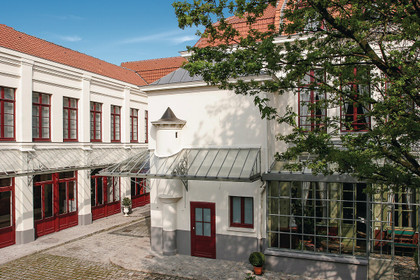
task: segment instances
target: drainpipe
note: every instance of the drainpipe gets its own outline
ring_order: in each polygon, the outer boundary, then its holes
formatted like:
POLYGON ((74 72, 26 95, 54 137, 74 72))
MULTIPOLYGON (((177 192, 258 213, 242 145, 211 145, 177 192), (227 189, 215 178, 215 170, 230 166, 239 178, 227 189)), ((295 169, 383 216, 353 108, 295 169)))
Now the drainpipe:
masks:
POLYGON ((260 229, 258 235, 259 251, 262 252, 264 248, 262 240, 263 232, 263 227, 264 223, 263 218, 263 203, 264 195, 263 195, 266 189, 266 181, 263 181, 263 183, 260 187, 260 229))

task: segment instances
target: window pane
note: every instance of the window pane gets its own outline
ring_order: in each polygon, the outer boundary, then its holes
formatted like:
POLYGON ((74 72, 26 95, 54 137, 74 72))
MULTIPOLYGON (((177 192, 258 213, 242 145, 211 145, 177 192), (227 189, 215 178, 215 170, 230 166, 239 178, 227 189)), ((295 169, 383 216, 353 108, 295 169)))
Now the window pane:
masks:
POLYGON ((39 103, 39 93, 34 92, 32 96, 32 102, 35 103, 39 103))
POLYGON ((45 118, 49 118, 49 107, 42 106, 42 117, 45 118))
POLYGON ((14 114, 14 103, 12 102, 4 102, 4 113, 7 114, 14 114))
POLYGON ((42 138, 48 139, 49 137, 49 128, 47 127, 45 128, 43 128, 42 131, 42 138))
POLYGON ((209 223, 204 223, 203 226, 204 226, 203 231, 203 235, 206 236, 211 236, 211 224, 209 223))
POLYGON ((66 191, 66 183, 59 183, 59 214, 63 214, 68 212, 67 209, 66 191))
POLYGON ((53 193, 52 184, 45 184, 44 187, 44 210, 45 208, 44 215, 45 215, 44 218, 52 217, 53 215, 53 193))
POLYGON ((244 217, 244 223, 247 224, 253 224, 253 199, 251 198, 244 198, 244 206, 245 210, 244 217))
POLYGON ((14 100, 14 94, 15 90, 10 88, 4 88, 4 97, 5 99, 14 100))
POLYGON ((195 208, 195 220, 198 221, 202 221, 203 219, 202 220, 203 213, 202 208, 195 208))
POLYGON ((77 108, 77 100, 72 98, 70 100, 70 107, 75 108, 77 108))
POLYGON ((241 223, 241 198, 239 197, 232 197, 232 222, 235 223, 241 223))
POLYGON ((42 219, 42 215, 41 200, 41 186, 34 186, 33 190, 33 194, 34 212, 34 218, 35 220, 39 220, 42 219))
POLYGON ((11 211, 12 204, 11 199, 11 191, 7 191, 5 192, 0 192, 0 206, 1 204, 0 211, 0 229, 3 228, 7 227, 12 226, 11 211))
POLYGON ((70 130, 70 137, 68 138, 73 139, 77 139, 77 134, 76 130, 70 130))
POLYGON ((210 214, 211 212, 209 208, 204 208, 203 211, 203 221, 206 222, 210 222, 211 220, 211 214, 210 214))
POLYGON ((196 230, 196 235, 201 236, 203 235, 203 224, 202 222, 198 222, 197 220, 196 224, 195 228, 196 226, 195 232, 196 230))
POLYGON ((42 104, 49 104, 50 102, 50 96, 45 94, 41 94, 42 100, 42 104))

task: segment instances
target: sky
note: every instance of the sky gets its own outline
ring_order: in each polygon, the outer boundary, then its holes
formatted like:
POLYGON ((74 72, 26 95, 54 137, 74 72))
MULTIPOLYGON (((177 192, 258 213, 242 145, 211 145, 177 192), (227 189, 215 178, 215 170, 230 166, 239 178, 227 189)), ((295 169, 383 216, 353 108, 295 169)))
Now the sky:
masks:
POLYGON ((198 38, 195 34, 196 28, 181 30, 178 25, 174 10, 171 4, 175 0, 53 0, 9 0, 2 2, 2 11, 0 17, 0 23, 11 27, 16 30, 100 59, 115 64, 119 65, 123 62, 168 57, 179 56, 179 51, 185 51, 187 45, 194 45, 198 38))

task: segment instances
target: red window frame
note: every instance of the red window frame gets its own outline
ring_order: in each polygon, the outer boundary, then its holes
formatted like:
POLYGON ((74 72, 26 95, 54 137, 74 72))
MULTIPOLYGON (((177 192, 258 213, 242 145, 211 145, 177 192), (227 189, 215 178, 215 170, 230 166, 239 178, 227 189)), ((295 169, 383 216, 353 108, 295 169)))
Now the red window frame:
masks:
POLYGON ((111 105, 111 142, 120 142, 121 140, 121 107, 119 106, 111 105))
POLYGON ((315 88, 310 88, 309 87, 316 85, 320 85, 321 83, 317 83, 315 78, 316 72, 315 70, 311 70, 307 75, 308 75, 310 79, 309 83, 305 84, 301 84, 298 89, 298 103, 299 127, 307 132, 316 130, 321 128, 326 129, 325 121, 326 123, 327 112, 326 107, 320 108, 321 112, 317 112, 318 106, 315 104, 318 102, 322 102, 322 99, 316 98, 318 93, 318 97, 319 96, 323 95, 324 101, 326 98, 326 93, 319 93, 319 89, 315 88), (304 89, 308 88, 309 88, 309 94, 309 100, 304 100, 301 95, 304 89), (308 108, 308 113, 304 116, 301 108, 305 103, 308 108), (304 117, 310 120, 310 124, 302 122, 304 117))
POLYGON ((90 123, 90 134, 91 142, 101 142, 102 140, 102 104, 97 102, 90 102, 90 116, 91 114, 90 123), (99 116, 99 127, 100 128, 96 129, 97 125, 97 116, 99 116), (98 131, 99 131, 99 136, 96 136, 98 131))
MULTIPOLYGON (((341 132, 364 132, 369 130, 371 123, 370 117, 369 116, 366 122, 365 114, 363 111, 363 105, 355 101, 351 102, 346 102, 345 100, 342 100, 343 104, 340 106, 341 126, 341 132), (344 106, 349 103, 349 108, 351 112, 346 114, 344 106), (347 124, 351 122, 351 123, 347 128, 347 124), (361 110, 363 112, 358 112, 361 110)), ((352 83, 347 84, 351 89, 351 91, 355 92, 354 98, 357 100, 359 91, 359 86, 367 86, 370 95, 370 85, 359 84, 356 80, 352 83)), ((357 72, 357 68, 354 68, 354 76, 356 77, 357 72)))
POLYGON ((32 119, 32 125, 33 141, 51 141, 51 95, 43 93, 37 92, 33 92, 32 119), (43 137, 43 130, 46 129, 43 125, 43 119, 48 118, 48 137, 43 137), (48 109, 48 115, 46 118, 42 113, 44 109, 48 109), (37 108, 38 110, 38 115, 34 115, 37 108), (34 132, 38 129, 38 135, 34 132), (39 95, 36 99, 35 95, 39 95))
POLYGON ((78 141, 78 100, 74 98, 67 97, 63 97, 63 141, 70 142, 74 142, 78 141), (75 131, 75 138, 71 138, 71 131, 75 131), (65 129, 65 124, 67 124, 67 129, 65 129), (72 114, 74 117, 76 118, 72 118, 72 114), (74 124, 76 125, 72 125, 72 123, 74 124))
POLYGON ((0 87, 0 140, 2 141, 6 141, 15 140, 16 128, 15 130, 16 117, 15 119, 16 114, 15 110, 16 89, 5 87, 0 87), (11 114, 6 114, 5 109, 5 105, 7 104, 11 104, 13 108, 13 112, 11 115, 13 119, 13 120, 12 124, 6 123, 5 120, 5 116, 11 114), (5 132, 7 127, 12 127, 13 131, 13 136, 11 137, 6 137, 5 132), (6 88, 8 90, 12 90, 13 92, 13 99, 9 99, 5 97, 5 92, 6 88))
POLYGON ((136 109, 130 108, 130 142, 138 142, 138 109, 136 109), (136 124, 135 126, 133 125, 136 124))
POLYGON ((145 143, 148 143, 148 112, 149 111, 145 110, 145 143))
POLYGON ((230 211, 230 226, 233 227, 252 228, 254 228, 254 201, 252 197, 245 197, 231 196, 229 197, 230 211), (238 223, 233 222, 233 199, 235 198, 240 198, 241 202, 240 217, 241 221, 242 222, 238 223), (252 202, 251 208, 252 212, 252 222, 251 224, 247 223, 245 223, 245 200, 246 198, 250 198, 252 202))

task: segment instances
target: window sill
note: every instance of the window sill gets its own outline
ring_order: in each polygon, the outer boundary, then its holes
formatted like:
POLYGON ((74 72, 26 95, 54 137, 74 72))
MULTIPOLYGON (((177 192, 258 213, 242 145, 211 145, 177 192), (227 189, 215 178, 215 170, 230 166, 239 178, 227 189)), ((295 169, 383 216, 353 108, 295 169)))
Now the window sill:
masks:
POLYGON ((237 232, 248 233, 254 233, 256 232, 255 228, 250 228, 234 227, 229 227, 228 226, 227 231, 237 232))
POLYGON ((368 265, 368 259, 361 257, 349 256, 329 255, 312 253, 308 252, 309 253, 304 253, 297 251, 285 251, 274 249, 269 248, 264 251, 264 254, 268 256, 281 257, 312 260, 315 261, 321 261, 337 263, 351 264, 360 265, 368 265))

